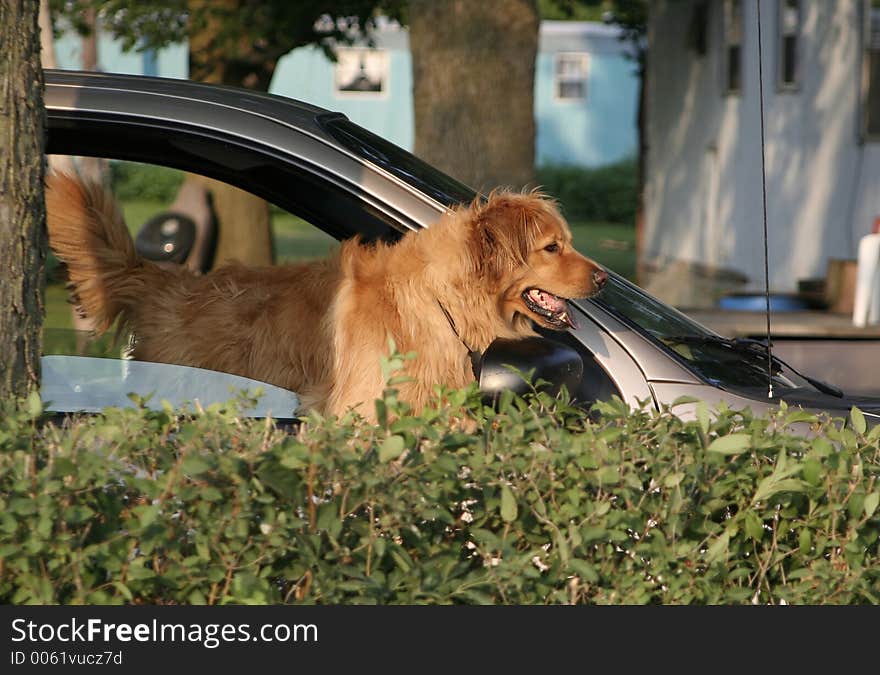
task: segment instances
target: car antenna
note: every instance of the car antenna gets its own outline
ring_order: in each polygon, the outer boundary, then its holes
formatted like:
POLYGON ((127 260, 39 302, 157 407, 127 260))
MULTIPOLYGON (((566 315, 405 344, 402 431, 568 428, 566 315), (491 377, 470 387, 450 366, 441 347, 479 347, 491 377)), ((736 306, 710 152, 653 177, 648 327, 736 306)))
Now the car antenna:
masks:
POLYGON ((773 395, 771 325, 770 293, 769 282, 769 256, 766 179, 765 160, 764 107, 762 61, 761 0, 756 0, 757 10, 758 56, 760 130, 763 221, 765 307, 766 325, 766 341, 768 384, 768 398, 772 399, 773 395))

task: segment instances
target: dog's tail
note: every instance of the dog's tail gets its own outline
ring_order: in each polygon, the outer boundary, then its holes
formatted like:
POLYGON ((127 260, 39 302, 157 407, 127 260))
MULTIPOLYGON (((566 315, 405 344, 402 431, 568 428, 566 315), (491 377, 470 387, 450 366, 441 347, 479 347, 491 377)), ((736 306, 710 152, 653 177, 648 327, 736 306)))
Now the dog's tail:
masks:
POLYGON ((50 246, 60 261, 67 266, 70 287, 76 304, 98 332, 106 331, 120 315, 126 320, 127 310, 143 301, 144 286, 141 272, 156 266, 139 257, 119 209, 110 193, 97 183, 87 182, 69 174, 55 173, 48 176, 46 190, 47 222, 50 246))

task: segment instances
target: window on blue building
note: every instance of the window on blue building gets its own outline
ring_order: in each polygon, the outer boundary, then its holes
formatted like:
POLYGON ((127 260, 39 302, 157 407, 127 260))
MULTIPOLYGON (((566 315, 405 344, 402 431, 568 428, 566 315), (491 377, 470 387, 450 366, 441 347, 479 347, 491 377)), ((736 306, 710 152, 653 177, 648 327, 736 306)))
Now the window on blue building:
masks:
POLYGON ((587 89, 588 53, 560 53, 556 54, 555 75, 555 96, 557 100, 586 100, 587 89))

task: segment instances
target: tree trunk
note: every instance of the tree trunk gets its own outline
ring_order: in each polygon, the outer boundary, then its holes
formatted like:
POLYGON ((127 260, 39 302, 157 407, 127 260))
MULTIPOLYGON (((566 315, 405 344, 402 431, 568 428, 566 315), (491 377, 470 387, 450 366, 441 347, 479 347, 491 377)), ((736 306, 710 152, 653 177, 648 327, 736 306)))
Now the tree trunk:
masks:
POLYGON ((44 186, 44 138, 43 79, 40 61, 40 41, 38 24, 39 0, 3 0, 0 4, 0 43, 3 47, 0 57, 0 261, 0 350, 4 355, 4 366, 0 371, 0 397, 23 396, 39 387, 39 362, 42 346, 46 249, 44 186))
MULTIPOLYGON (((85 8, 83 12, 83 19, 89 30, 88 34, 81 37, 81 68, 85 71, 99 71, 98 34, 99 28, 97 20, 97 11, 93 8, 85 8)), ((105 158, 82 156, 76 161, 77 171, 82 178, 94 182, 105 184, 107 179, 107 170, 108 162, 105 158)), ((85 330, 91 325, 90 321, 83 319, 75 319, 74 323, 77 330, 85 330)), ((74 317, 77 313, 74 308, 74 317)))
MULTIPOLYGON (((57 63, 52 26, 51 11, 48 0, 40 0, 39 21, 41 48, 41 64, 44 69, 57 68, 57 63)), ((90 333, 93 328, 91 320, 80 313, 75 306, 71 304, 71 323, 75 331, 76 353, 85 356, 90 340, 90 333)), ((56 155, 48 155, 48 172, 53 172, 73 174, 77 172, 72 156, 66 155, 56 155)), ((97 158, 80 158, 90 160, 101 161, 97 158)))
POLYGON ((88 7, 83 10, 82 17, 85 24, 88 28, 88 34, 81 36, 81 62, 83 70, 94 71, 98 70, 98 36, 97 15, 96 10, 92 7, 88 7))
POLYGON ((49 5, 49 0, 40 0, 39 7, 39 23, 41 47, 41 61, 43 68, 57 68, 57 60, 54 45, 54 39, 52 28, 51 11, 49 5))
POLYGON ((268 204, 263 199, 224 183, 193 174, 186 174, 185 183, 192 182, 202 185, 211 193, 214 212, 218 222, 218 227, 215 252, 212 266, 216 267, 232 260, 255 265, 271 265, 274 261, 274 247, 271 232, 268 204))
POLYGON ((534 183, 534 161, 535 125, 533 111, 533 93, 539 22, 535 0, 495 0, 491 2, 466 2, 462 0, 411 0, 409 18, 413 76, 415 131, 415 154, 472 187, 483 190, 503 185, 517 189, 534 183))
MULTIPOLYGON (((200 182, 211 192, 218 228, 214 267, 233 259, 252 265, 269 265, 275 262, 269 208, 265 201, 255 196, 218 181, 187 175, 185 180, 200 182)), ((223 21, 209 19, 189 36, 189 66, 191 79, 210 83, 230 85, 268 91, 277 61, 256 58, 255 48, 244 41, 238 43, 239 49, 232 54, 223 38, 223 21)), ((190 0, 189 5, 194 11, 208 3, 220 10, 233 11, 241 0, 190 0)))
MULTIPOLYGON (((39 19, 41 50, 41 62, 43 69, 57 69, 57 61, 49 0, 40 0, 39 19)), ((73 173, 75 169, 72 159, 69 155, 50 155, 48 158, 50 171, 73 173)))

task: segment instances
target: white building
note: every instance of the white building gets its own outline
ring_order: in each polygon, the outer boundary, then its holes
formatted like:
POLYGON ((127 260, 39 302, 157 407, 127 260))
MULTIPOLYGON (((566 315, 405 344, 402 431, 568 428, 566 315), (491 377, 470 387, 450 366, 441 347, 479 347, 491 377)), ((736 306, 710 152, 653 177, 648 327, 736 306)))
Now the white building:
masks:
MULTIPOLYGON (((679 305, 704 306, 713 304, 721 290, 762 290, 764 282, 758 44, 758 0, 664 0, 651 3, 648 34, 645 215, 642 236, 643 285, 662 298, 679 305)), ((829 259, 855 259, 860 238, 871 231, 880 209, 880 22, 870 0, 760 0, 767 193, 771 289, 776 292, 796 292, 798 280, 825 277, 829 259)))

